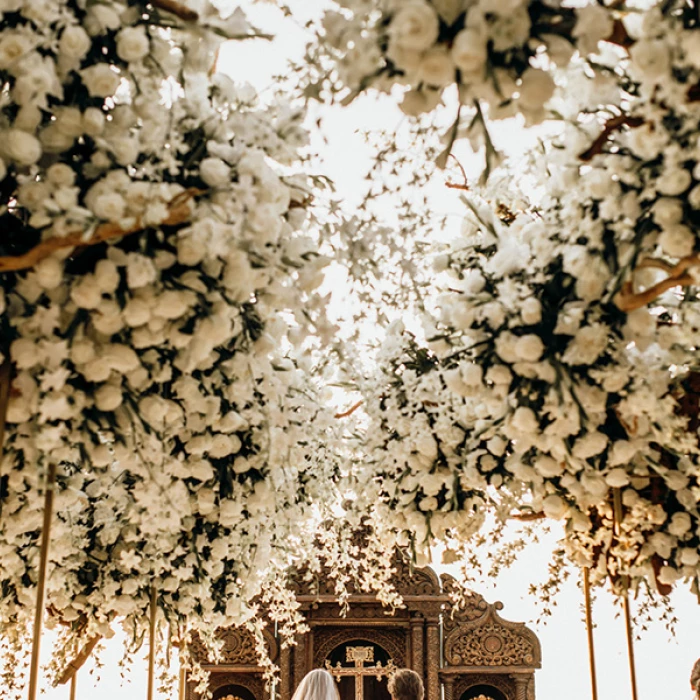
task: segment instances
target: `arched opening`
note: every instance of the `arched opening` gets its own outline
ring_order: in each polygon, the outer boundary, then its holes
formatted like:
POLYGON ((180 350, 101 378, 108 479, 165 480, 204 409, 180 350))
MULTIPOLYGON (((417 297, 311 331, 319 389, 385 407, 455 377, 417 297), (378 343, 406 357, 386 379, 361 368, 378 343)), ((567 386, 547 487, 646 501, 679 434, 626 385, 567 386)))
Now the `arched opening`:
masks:
POLYGON ((366 640, 357 639, 339 645, 326 657, 326 667, 330 670, 337 682, 341 700, 391 700, 387 687, 388 675, 386 670, 392 661, 387 651, 377 644, 366 640))
POLYGON ((215 690, 212 696, 212 700, 257 700, 254 695, 249 689, 237 684, 229 684, 215 690))
POLYGON ((460 700, 508 700, 507 696, 500 690, 488 684, 480 684, 471 687, 462 694, 460 700))

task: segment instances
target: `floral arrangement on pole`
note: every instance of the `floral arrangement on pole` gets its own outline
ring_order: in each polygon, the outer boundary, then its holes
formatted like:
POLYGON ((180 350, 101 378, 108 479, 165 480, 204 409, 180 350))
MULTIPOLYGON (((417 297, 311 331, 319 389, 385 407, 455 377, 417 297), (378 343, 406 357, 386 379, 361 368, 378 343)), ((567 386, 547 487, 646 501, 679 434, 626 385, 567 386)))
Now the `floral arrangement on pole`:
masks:
POLYGON ((422 342, 390 331, 383 379, 366 403, 374 421, 368 430, 384 502, 414 538, 430 539, 433 514, 457 513, 478 528, 483 509, 448 498, 425 499, 424 484, 470 484, 501 518, 547 516, 564 520, 567 534, 564 544, 575 563, 593 568, 596 581, 608 578, 620 589, 646 581, 664 594, 677 579, 689 580, 697 589, 700 557, 700 515, 698 511, 697 343, 700 314, 696 296, 698 253, 698 159, 696 138, 700 115, 696 17, 691 10, 668 7, 648 10, 631 34, 629 55, 618 58, 616 79, 579 71, 567 76, 573 117, 555 147, 538 154, 535 181, 544 195, 532 211, 514 211, 500 204, 497 217, 491 207, 470 198, 472 214, 462 237, 436 260, 438 301, 422 342), (609 86, 603 94, 582 83, 602 84, 609 86), (590 94, 595 104, 580 104, 590 94))
POLYGON ((0 105, 0 319, 5 372, 0 538, 2 595, 0 614, 7 635, 26 626, 35 599, 42 479, 50 461, 59 467, 47 600, 52 619, 68 624, 86 640, 106 634, 115 618, 127 621, 137 639, 145 626, 151 590, 172 629, 201 626, 211 630, 246 620, 267 575, 304 547, 308 504, 333 483, 326 464, 307 453, 320 407, 297 350, 313 332, 326 333, 320 300, 313 295, 326 261, 304 221, 312 184, 296 165, 307 140, 302 112, 281 102, 261 106, 253 90, 212 71, 220 41, 257 35, 239 10, 224 18, 208 1, 194 9, 166 1, 129 6, 114 2, 85 6, 70 0, 39 6, 19 0, 4 8, 0 44, 0 75, 4 96, 0 105))

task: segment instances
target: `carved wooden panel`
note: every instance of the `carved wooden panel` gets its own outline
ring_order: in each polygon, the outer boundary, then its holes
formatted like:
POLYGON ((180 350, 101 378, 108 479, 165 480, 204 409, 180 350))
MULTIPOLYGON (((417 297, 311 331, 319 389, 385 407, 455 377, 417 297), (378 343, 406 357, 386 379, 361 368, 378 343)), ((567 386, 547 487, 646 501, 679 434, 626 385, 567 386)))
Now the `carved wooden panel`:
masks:
POLYGON ((445 642, 445 659, 449 665, 458 666, 534 666, 536 659, 536 650, 531 639, 520 631, 514 631, 492 621, 474 628, 465 630, 456 629, 456 633, 445 642))
POLYGON ((407 630, 365 628, 357 629, 347 628, 333 628, 315 628, 314 633, 314 651, 313 668, 323 668, 326 659, 335 648, 341 644, 355 640, 365 640, 378 645, 384 649, 397 667, 403 667, 407 665, 407 630))
MULTIPOLYGON (((255 646, 255 640, 252 633, 244 627, 219 630, 216 635, 223 640, 223 645, 220 658, 217 663, 230 666, 257 666, 259 662, 255 646)), ((205 646, 199 638, 195 636, 190 645, 190 650, 194 658, 203 664, 209 664, 213 662, 205 646)), ((269 631, 265 629, 264 634, 269 655, 274 662, 277 658, 279 650, 278 644, 274 637, 269 631)))
MULTIPOLYGON (((209 691, 213 694, 219 689, 228 685, 238 685, 247 689, 258 700, 266 700, 268 696, 263 678, 260 674, 244 673, 215 672, 211 674, 209 682, 209 691)), ((188 683, 187 692, 186 696, 187 700, 202 700, 204 696, 195 693, 195 683, 188 683)))
POLYGON ((515 700, 515 685, 512 679, 506 675, 492 675, 479 673, 462 676, 455 680, 453 694, 454 700, 461 700, 462 697, 471 687, 483 685, 494 687, 502 693, 509 700, 515 700))

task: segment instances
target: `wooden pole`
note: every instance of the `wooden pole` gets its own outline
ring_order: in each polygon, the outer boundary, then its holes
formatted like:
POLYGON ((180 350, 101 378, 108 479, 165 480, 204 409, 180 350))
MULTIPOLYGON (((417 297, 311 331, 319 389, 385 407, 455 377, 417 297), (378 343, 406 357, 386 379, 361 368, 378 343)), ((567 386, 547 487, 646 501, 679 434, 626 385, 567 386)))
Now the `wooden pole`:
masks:
POLYGON ((33 630, 31 663, 30 670, 28 700, 36 700, 38 687, 40 646, 45 602, 45 595, 50 537, 50 533, 53 511, 54 489, 56 474, 56 464, 49 465, 45 486, 45 495, 43 523, 41 537, 39 569, 35 615, 33 630))
POLYGON ((70 700, 76 700, 77 696, 76 694, 77 690, 77 673, 72 676, 71 680, 70 695, 70 700))
POLYGON ((154 700, 155 684, 155 661, 156 639, 156 624, 157 602, 157 593, 154 585, 151 590, 150 605, 150 630, 149 649, 148 672, 148 679, 147 700, 154 700))
POLYGON ((637 691, 636 672, 633 641, 633 633, 628 590, 625 590, 623 600, 625 618, 629 665, 632 694, 632 700, 638 700, 637 691))
POLYGON ((185 668, 181 668, 179 675, 179 694, 178 696, 179 700, 186 700, 186 679, 187 677, 185 668))
POLYGON ((590 573, 588 567, 583 567, 583 584, 585 603, 585 616, 588 642, 589 662, 591 685, 592 700, 598 700, 597 679, 594 646, 592 611, 590 587, 590 573))

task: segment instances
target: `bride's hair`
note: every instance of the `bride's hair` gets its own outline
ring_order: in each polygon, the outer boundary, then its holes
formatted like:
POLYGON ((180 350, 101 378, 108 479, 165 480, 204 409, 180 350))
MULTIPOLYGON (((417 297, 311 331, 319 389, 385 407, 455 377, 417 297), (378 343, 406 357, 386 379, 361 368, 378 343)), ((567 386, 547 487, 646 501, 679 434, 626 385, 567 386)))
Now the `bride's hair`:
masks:
POLYGON ((340 700, 339 693, 335 681, 330 673, 323 669, 316 669, 309 672, 302 680, 293 695, 292 700, 340 700))
POLYGON ((691 673, 690 682, 692 689, 695 691, 697 698, 700 698, 700 658, 695 663, 691 673))

